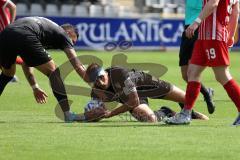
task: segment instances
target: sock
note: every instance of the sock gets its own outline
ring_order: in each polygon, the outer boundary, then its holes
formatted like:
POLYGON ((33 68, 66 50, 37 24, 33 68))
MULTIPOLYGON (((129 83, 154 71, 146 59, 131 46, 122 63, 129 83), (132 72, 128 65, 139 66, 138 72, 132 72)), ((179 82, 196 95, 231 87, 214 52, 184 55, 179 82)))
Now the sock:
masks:
POLYGON ((59 69, 56 69, 49 77, 50 82, 53 93, 59 104, 63 112, 69 111, 70 109, 70 108, 66 92, 65 87, 61 78, 59 69))
MULTIPOLYGON (((196 116, 194 111, 193 109, 191 115, 194 120, 196 116)), ((182 110, 184 108, 184 104, 182 103, 178 103, 182 110)))
POLYGON ((189 110, 191 110, 192 109, 197 98, 200 92, 201 85, 200 82, 192 81, 190 82, 188 82, 186 92, 186 100, 185 104, 184 109, 189 110))
POLYGON ((53 89, 53 93, 59 104, 63 112, 69 111, 70 109, 68 100, 67 95, 61 94, 60 95, 57 91, 56 93, 53 89))
POLYGON ((200 91, 204 97, 205 98, 209 98, 209 94, 207 89, 201 82, 201 87, 200 91))
POLYGON ((0 79, 0 95, 1 95, 5 87, 8 83, 9 82, 11 81, 13 77, 7 76, 2 73, 1 72, 0 79))
POLYGON ((17 57, 16 60, 16 64, 22 65, 23 64, 23 60, 19 57, 17 57))
POLYGON ((240 88, 238 84, 237 84, 235 80, 231 79, 233 80, 228 81, 224 86, 225 89, 228 95, 234 103, 238 110, 239 113, 240 111, 240 88))

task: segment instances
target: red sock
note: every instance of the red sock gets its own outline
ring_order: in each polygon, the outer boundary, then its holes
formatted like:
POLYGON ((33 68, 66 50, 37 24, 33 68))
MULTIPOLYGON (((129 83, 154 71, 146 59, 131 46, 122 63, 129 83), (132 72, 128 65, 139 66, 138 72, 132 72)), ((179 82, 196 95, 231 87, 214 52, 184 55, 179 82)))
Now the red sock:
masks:
POLYGON ((23 60, 19 57, 17 57, 16 60, 16 64, 17 64, 21 65, 23 62, 23 60))
POLYGON ((228 95, 234 103, 238 110, 239 113, 240 111, 240 88, 236 81, 232 79, 233 80, 228 81, 224 86, 225 89, 228 94, 228 95))
POLYGON ((189 110, 191 110, 192 109, 197 98, 200 92, 201 86, 200 82, 193 81, 189 81, 191 82, 188 82, 186 91, 185 104, 184 109, 189 110))

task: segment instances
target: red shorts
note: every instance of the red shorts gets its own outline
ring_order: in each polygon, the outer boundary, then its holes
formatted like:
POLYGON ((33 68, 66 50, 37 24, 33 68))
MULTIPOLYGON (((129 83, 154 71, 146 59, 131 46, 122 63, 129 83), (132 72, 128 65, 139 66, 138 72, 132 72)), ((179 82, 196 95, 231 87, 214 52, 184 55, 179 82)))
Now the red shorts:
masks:
POLYGON ((211 67, 224 66, 229 65, 230 62, 229 61, 228 48, 226 43, 222 41, 212 40, 197 40, 195 43, 195 44, 192 56, 190 62, 192 64, 194 64, 202 66, 207 66, 211 67))

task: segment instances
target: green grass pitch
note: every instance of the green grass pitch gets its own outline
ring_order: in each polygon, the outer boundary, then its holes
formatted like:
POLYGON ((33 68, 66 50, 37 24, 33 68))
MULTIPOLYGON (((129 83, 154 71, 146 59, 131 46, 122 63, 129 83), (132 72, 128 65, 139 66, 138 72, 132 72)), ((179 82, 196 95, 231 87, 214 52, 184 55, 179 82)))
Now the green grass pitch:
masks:
MULTIPOLYGON (((37 71, 35 72, 39 85, 47 92, 49 96, 47 104, 43 105, 36 104, 32 94, 32 91, 23 75, 21 68, 17 67, 17 74, 21 82, 8 85, 0 99, 0 160, 67 160, 72 159, 93 160, 97 159, 111 160, 115 159, 122 160, 155 160, 153 159, 168 160, 236 160, 240 158, 240 128, 230 126, 237 115, 234 105, 230 100, 222 87, 216 82, 212 73, 211 69, 207 69, 202 76, 202 80, 205 85, 214 88, 215 92, 216 110, 212 116, 208 114, 205 104, 200 94, 195 109, 206 114, 210 117, 210 121, 193 121, 191 125, 183 126, 167 126, 162 123, 154 124, 141 123, 124 118, 124 116, 107 119, 98 123, 91 123, 87 124, 79 123, 66 124, 55 117, 54 110, 56 101, 52 95, 47 78, 42 75, 37 71)), ((165 65, 168 69, 166 74, 161 78, 169 81, 185 90, 186 85, 181 78, 180 70, 178 66, 178 56, 177 51, 160 53, 161 52, 135 52, 125 53, 128 57, 128 62, 133 63, 150 62, 165 65)), ((230 70, 235 79, 240 83, 240 53, 230 53, 231 63, 230 70)), ((88 97, 70 95, 69 98, 73 101, 72 110, 76 112, 82 112, 84 106, 89 99, 88 97)), ((79 55, 93 55, 99 57, 104 62, 104 66, 110 66, 113 55, 119 53, 85 52, 78 52, 79 55)), ((167 105, 179 111, 178 105, 171 102, 160 100, 150 100, 151 109, 156 109, 160 106, 167 105)), ((87 86, 73 71, 66 79, 64 83, 79 86, 87 86)), ((66 61, 66 56, 61 52, 52 51, 52 56, 55 62, 59 65, 66 61)))

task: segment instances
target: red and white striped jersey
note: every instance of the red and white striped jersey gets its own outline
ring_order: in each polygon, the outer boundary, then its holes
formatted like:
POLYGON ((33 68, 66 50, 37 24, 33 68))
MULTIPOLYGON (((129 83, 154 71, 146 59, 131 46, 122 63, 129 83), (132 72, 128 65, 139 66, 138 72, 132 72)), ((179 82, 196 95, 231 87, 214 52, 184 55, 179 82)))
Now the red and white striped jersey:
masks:
MULTIPOLYGON (((227 42, 228 36, 227 26, 229 22, 229 18, 231 14, 232 10, 232 6, 238 2, 238 0, 220 0, 218 6, 213 12, 213 13, 204 20, 202 22, 199 28, 199 39, 202 40, 215 40, 227 42)), ((203 7, 204 7, 209 0, 203 0, 203 7)))
POLYGON ((8 8, 7 9, 7 4, 8 4, 10 0, 0 0, 0 32, 8 25, 10 24, 10 12, 8 8))

